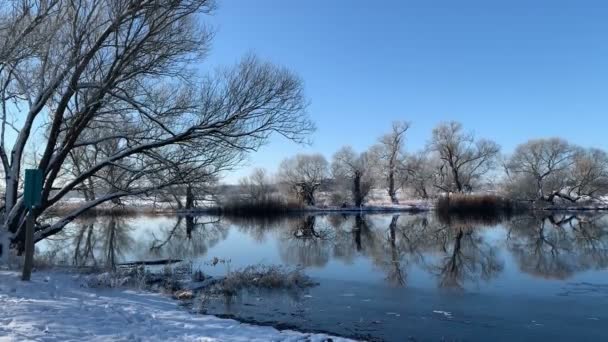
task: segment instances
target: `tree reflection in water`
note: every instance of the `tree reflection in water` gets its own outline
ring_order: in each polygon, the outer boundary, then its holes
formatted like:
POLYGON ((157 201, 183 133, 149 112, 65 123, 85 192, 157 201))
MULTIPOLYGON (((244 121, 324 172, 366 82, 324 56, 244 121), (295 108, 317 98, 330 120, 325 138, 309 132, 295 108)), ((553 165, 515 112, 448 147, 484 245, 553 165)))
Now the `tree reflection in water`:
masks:
POLYGON ((406 273, 403 269, 401 260, 404 258, 401 252, 401 249, 397 247, 397 232, 397 223, 400 215, 394 215, 391 220, 389 227, 388 240, 388 244, 390 248, 390 261, 387 266, 388 266, 387 276, 386 278, 390 283, 402 286, 406 284, 406 273))
POLYGON ((287 229, 282 232, 282 236, 279 247, 279 252, 283 260, 288 264, 303 266, 323 266, 329 261, 333 242, 335 235, 335 231, 324 221, 321 225, 317 221, 317 216, 309 215, 292 221, 287 229))
POLYGON ((189 216, 179 216, 172 227, 165 228, 160 230, 160 234, 153 233, 154 238, 149 249, 151 255, 158 258, 186 259, 198 256, 206 255, 207 251, 218 243, 226 238, 228 234, 228 230, 220 218, 197 216, 187 215, 189 216))
POLYGON ((100 218, 83 218, 75 221, 73 225, 66 229, 49 241, 46 252, 55 256, 55 259, 79 267, 87 266, 111 269, 115 268, 118 261, 120 261, 133 245, 134 240, 131 234, 133 228, 127 223, 127 219, 124 216, 113 215, 100 218))
POLYGON ((608 224, 602 216, 566 213, 552 214, 543 213, 522 217, 512 220, 506 224, 509 230, 507 242, 507 246, 514 256, 523 272, 546 278, 563 279, 569 278, 576 272, 592 269, 603 269, 608 267, 608 224))
POLYGON ((462 226, 447 226, 439 231, 438 241, 441 241, 438 245, 440 256, 438 264, 430 266, 438 273, 440 287, 462 289, 465 281, 490 280, 501 272, 504 267, 502 261, 498 260, 496 248, 485 241, 484 238, 478 235, 478 228, 462 226))
POLYGON ((116 215, 111 215, 79 219, 48 241, 45 249, 46 253, 54 256, 55 261, 76 266, 83 266, 102 267, 110 269, 115 268, 118 263, 126 261, 138 261, 154 258, 184 259, 205 254, 209 248, 226 238, 228 230, 223 227, 219 219, 193 216, 177 217, 174 223, 163 226, 143 238, 135 238, 136 227, 129 223, 132 217, 116 215))
MULTIPOLYGON (((267 262, 306 267, 326 267, 331 259, 352 265, 358 258, 367 259, 384 274, 386 281, 395 286, 407 286, 412 268, 435 275, 438 287, 462 289, 469 283, 491 280, 503 271, 505 263, 499 251, 509 252, 517 268, 522 272, 546 278, 565 279, 581 271, 608 268, 608 216, 595 215, 538 213, 533 215, 515 217, 498 224, 494 221, 436 216, 427 214, 375 215, 353 214, 309 215, 253 219, 186 216, 172 219, 162 218, 161 227, 146 231, 135 229, 134 223, 147 223, 148 218, 140 217, 135 219, 117 216, 81 219, 46 243, 46 251, 73 265, 111 268, 125 259, 144 260, 152 258, 187 259, 206 255, 210 248, 226 239, 231 229, 249 235, 254 243, 263 243, 269 240, 278 242, 278 259, 267 262)), ((221 255, 223 259, 231 255, 221 255)))

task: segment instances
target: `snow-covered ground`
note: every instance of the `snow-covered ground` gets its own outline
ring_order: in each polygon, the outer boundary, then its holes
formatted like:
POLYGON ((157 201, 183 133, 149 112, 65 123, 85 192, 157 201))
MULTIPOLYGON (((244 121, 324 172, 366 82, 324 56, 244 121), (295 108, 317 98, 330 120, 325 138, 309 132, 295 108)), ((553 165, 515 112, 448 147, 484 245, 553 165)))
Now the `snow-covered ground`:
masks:
POLYGON ((17 341, 330 341, 349 341, 345 339, 319 334, 309 334, 291 331, 279 331, 273 328, 243 324, 236 321, 191 313, 180 307, 176 301, 162 295, 123 289, 95 289, 86 287, 84 279, 78 275, 53 272, 38 272, 33 274, 31 282, 20 282, 18 273, 10 271, 0 271, 0 342, 17 341))

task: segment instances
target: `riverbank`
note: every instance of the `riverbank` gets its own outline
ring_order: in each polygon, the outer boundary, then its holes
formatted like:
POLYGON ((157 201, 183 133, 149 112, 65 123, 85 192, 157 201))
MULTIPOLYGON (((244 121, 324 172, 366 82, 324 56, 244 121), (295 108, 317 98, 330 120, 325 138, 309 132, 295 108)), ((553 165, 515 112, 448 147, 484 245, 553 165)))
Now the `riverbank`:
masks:
POLYGON ((409 200, 400 204, 374 203, 366 204, 359 207, 355 206, 331 206, 327 205, 317 206, 290 206, 282 207, 276 210, 264 210, 264 208, 258 210, 254 207, 247 206, 243 211, 239 207, 226 209, 222 207, 200 208, 189 210, 180 210, 176 213, 183 214, 221 214, 243 216, 248 216, 265 215, 269 216, 277 214, 289 214, 308 213, 312 214, 321 213, 356 213, 360 212, 371 213, 411 212, 423 212, 432 210, 434 207, 434 202, 425 200, 409 200))
MULTIPOLYGON (((311 206, 291 207, 275 211, 261 210, 257 211, 248 209, 245 213, 238 210, 226 210, 218 206, 213 206, 191 209, 179 209, 163 206, 153 205, 139 201, 124 204, 120 206, 104 205, 87 211, 84 216, 115 215, 125 216, 158 215, 215 215, 238 216, 273 216, 307 214, 335 214, 370 213, 412 213, 433 211, 438 209, 435 200, 404 200, 399 204, 394 204, 383 201, 375 201, 360 207, 350 206, 311 206)), ((608 211, 608 200, 582 203, 580 205, 562 204, 557 205, 535 204, 531 202, 519 202, 519 212, 545 212, 549 211, 562 212, 608 211)), ((73 199, 70 203, 60 203, 50 211, 50 215, 63 215, 68 214, 78 208, 73 199)), ((481 209, 468 210, 474 214, 483 213, 481 209)), ((454 210, 455 213, 462 213, 462 210, 454 210)))
POLYGON ((346 339, 320 334, 308 334, 288 330, 280 331, 274 328, 240 323, 234 320, 218 318, 214 316, 194 314, 179 306, 179 302, 159 294, 120 288, 107 289, 89 288, 82 275, 53 271, 37 272, 33 274, 31 282, 20 282, 18 272, 8 271, 0 271, 0 326, 0 341, 44 340, 49 341, 232 341, 351 341, 346 339))

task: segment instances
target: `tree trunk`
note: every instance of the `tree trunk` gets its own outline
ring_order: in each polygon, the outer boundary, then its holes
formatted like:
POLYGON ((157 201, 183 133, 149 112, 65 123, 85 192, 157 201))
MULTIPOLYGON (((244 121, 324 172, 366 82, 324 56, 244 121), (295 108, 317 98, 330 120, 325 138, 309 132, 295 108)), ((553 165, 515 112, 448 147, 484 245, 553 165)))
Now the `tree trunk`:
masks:
POLYGON ((177 205, 177 209, 180 210, 182 210, 184 207, 181 200, 177 194, 174 194, 172 195, 177 205))
POLYGON ((305 184, 301 184, 299 187, 299 195, 303 203, 310 206, 314 206, 315 204, 314 191, 315 193, 315 188, 316 187, 305 184))
POLYGON ((353 187, 353 195, 356 208, 361 206, 363 201, 361 189, 361 174, 358 172, 356 172, 353 181, 354 182, 353 187))
POLYGON ((11 226, 11 222, 9 222, 9 214, 15 205, 17 197, 18 181, 18 176, 12 176, 12 170, 5 170, 6 173, 5 178, 6 189, 5 190, 5 204, 3 212, 2 223, 0 227, 0 260, 2 264, 7 264, 10 251, 11 242, 11 235, 14 231, 11 226))
POLYGON ((395 186, 394 171, 390 169, 388 179, 388 193, 393 204, 397 204, 399 203, 396 192, 395 186))
POLYGON ((542 183, 542 179, 537 179, 537 184, 538 198, 540 199, 544 199, 544 192, 542 183))
POLYGON ((463 186, 459 177, 459 173, 457 169, 454 167, 452 167, 452 172, 454 179, 454 184, 455 182, 457 192, 459 192, 459 193, 463 192, 463 186))
POLYGON ((192 190, 192 186, 190 184, 187 186, 186 193, 186 210, 189 210, 193 208, 194 206, 194 198, 192 190))
POLYGON ((421 197, 424 199, 428 199, 429 197, 428 193, 425 186, 423 184, 421 187, 421 197))

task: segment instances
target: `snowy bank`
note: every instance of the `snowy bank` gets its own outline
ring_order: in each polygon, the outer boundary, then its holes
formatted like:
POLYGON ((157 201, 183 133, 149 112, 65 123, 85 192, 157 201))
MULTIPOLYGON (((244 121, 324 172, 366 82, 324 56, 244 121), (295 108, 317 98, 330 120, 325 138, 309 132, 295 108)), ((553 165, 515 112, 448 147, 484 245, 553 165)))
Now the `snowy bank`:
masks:
POLYGON ((18 273, 0 270, 0 342, 32 340, 57 341, 351 341, 346 339, 320 334, 309 334, 291 331, 279 331, 274 328, 250 325, 227 319, 221 319, 213 316, 193 314, 179 306, 177 302, 162 295, 129 290, 111 289, 94 289, 86 287, 84 279, 78 275, 53 272, 40 272, 33 274, 31 283, 20 282, 18 273))

